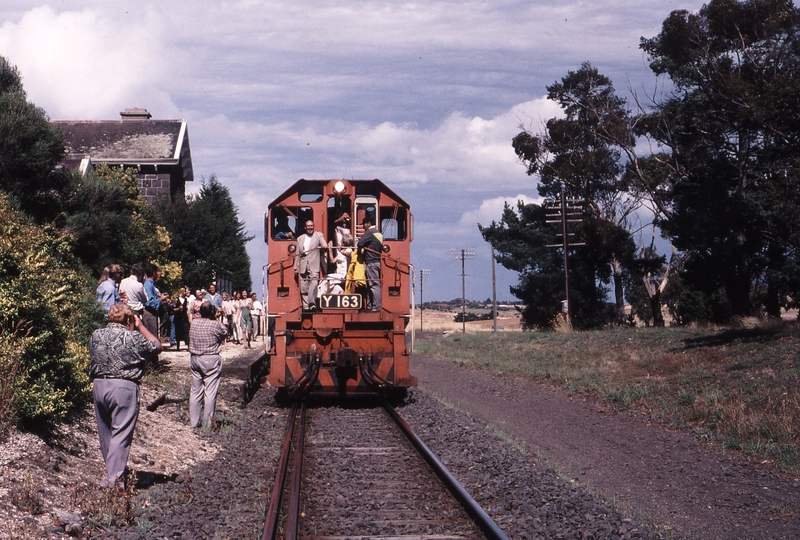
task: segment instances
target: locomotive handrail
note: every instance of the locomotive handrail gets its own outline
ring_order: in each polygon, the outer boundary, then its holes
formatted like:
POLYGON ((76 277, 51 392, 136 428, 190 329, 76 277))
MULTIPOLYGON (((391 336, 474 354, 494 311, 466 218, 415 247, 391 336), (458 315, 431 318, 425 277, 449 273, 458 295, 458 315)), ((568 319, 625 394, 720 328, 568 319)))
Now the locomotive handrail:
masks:
POLYGON ((404 265, 408 267, 406 271, 410 274, 413 268, 413 264, 405 262, 385 254, 382 254, 382 260, 390 260, 398 264, 398 267, 395 267, 395 269, 400 270, 399 267, 400 265, 404 265))
MULTIPOLYGON (((269 271, 271 267, 279 264, 282 265, 287 260, 295 256, 291 255, 282 259, 281 260, 266 264, 262 266, 262 297, 264 308, 264 312, 267 317, 267 333, 269 333, 269 296, 267 295, 268 285, 269 271)), ((269 350, 267 344, 267 340, 263 340, 266 354, 269 350)), ((269 343, 270 348, 273 343, 269 343)), ((270 335, 270 340, 273 338, 270 335)))
POLYGON ((269 272, 270 268, 276 265, 281 265, 286 261, 295 257, 294 255, 290 255, 278 261, 266 264, 262 266, 262 297, 267 303, 267 309, 268 307, 268 296, 267 296, 269 272))

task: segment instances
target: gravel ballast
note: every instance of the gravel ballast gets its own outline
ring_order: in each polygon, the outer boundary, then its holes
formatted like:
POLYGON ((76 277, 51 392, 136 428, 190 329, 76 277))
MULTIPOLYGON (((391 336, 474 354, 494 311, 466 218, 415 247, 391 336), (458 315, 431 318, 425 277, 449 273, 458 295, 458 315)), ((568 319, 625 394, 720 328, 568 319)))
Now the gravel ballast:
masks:
MULTIPOLYGON (((411 370, 420 377, 420 388, 411 390, 409 401, 397 410, 511 538, 773 538, 798 538, 797 481, 741 458, 701 448, 690 439, 644 423, 629 415, 604 413, 585 403, 482 370, 472 370, 432 360, 416 360, 411 370), (706 523, 694 520, 683 528, 625 501, 601 492, 598 482, 582 480, 581 471, 593 480, 605 476, 625 494, 641 492, 671 509, 694 501, 706 523), (729 504, 704 513, 703 484, 719 502, 729 504), (649 455, 659 456, 663 448, 669 448, 669 462, 662 457, 655 466, 644 459, 649 455), (743 514, 753 516, 747 529, 735 527, 743 514), (716 525, 725 511, 732 512, 727 528, 716 525), (675 494, 668 485, 688 485, 687 493, 675 494)), ((252 353, 228 346, 219 405, 220 431, 210 432, 189 429, 186 401, 168 402, 153 411, 142 410, 129 465, 139 474, 139 486, 128 494, 110 494, 96 486, 103 473, 92 412, 89 408, 45 434, 16 433, 0 445, 0 538, 66 538, 66 528, 85 538, 255 538, 261 533, 287 410, 274 404, 274 389, 260 389, 246 408, 241 408, 241 383, 252 353)), ((171 398, 183 398, 189 390, 188 353, 168 352, 161 356, 168 364, 164 372, 142 384, 143 407, 165 393, 171 398)))

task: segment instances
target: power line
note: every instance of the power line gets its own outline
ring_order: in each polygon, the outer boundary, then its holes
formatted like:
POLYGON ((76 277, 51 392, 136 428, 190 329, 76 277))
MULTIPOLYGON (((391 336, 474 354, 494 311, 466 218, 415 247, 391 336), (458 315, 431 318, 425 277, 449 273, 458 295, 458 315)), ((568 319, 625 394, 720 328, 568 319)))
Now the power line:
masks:
POLYGON ((568 251, 570 246, 582 246, 586 243, 570 243, 568 239, 576 234, 568 232, 568 223, 579 223, 583 221, 583 209, 584 199, 568 198, 562 190, 557 199, 544 200, 545 218, 545 223, 561 223, 561 233, 556 236, 562 236, 562 244, 547 245, 546 247, 562 248, 563 252, 565 276, 565 302, 567 323, 571 328, 571 314, 569 280, 568 251))
POLYGON ((420 287, 420 333, 423 329, 423 281, 424 276, 430 276, 430 269, 419 269, 420 287))

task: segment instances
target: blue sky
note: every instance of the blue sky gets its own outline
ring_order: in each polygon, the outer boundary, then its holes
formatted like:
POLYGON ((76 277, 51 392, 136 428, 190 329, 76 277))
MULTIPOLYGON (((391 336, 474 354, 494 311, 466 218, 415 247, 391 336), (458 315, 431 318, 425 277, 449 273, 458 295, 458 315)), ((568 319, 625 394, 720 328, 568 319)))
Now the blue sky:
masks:
MULTIPOLYGON (((144 107, 159 119, 187 119, 196 181, 188 190, 199 190, 200 179, 214 174, 227 186, 253 239, 248 246, 256 289, 266 257, 262 217, 270 200, 299 178, 380 178, 410 203, 416 220, 411 262, 432 272, 425 280, 425 300, 461 297, 460 263, 452 259, 451 248, 475 248, 476 257, 467 263, 467 298, 482 299, 492 296, 490 247, 483 241, 476 226, 499 218, 504 201, 537 201, 536 182, 516 160, 510 141, 522 126, 535 131, 559 110, 545 99, 546 87, 587 60, 611 78, 621 95, 633 90, 641 97, 653 92, 657 83, 638 47, 640 37, 656 36, 665 17, 674 9, 698 10, 703 1, 646 0, 445 2, 271 1, 114 2, 17 0, 0 6, 0 53, 19 67, 29 99, 55 119, 116 119, 125 107, 144 107)), ((498 268, 498 299, 511 300, 509 285, 517 283, 517 274, 498 268)))

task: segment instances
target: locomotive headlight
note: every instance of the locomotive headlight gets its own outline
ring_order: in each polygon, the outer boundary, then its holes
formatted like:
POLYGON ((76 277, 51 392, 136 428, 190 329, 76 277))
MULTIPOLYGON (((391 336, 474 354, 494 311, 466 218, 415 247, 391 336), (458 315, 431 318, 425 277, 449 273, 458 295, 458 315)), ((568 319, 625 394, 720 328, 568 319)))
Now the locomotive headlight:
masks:
POLYGON ((391 248, 390 247, 388 244, 384 244, 382 248, 383 253, 389 253, 391 248))
POLYGON ((297 248, 295 244, 291 244, 288 248, 288 252, 292 254, 295 253, 297 248))
POLYGON ((333 188, 334 192, 338 195, 340 195, 344 193, 346 186, 344 182, 340 180, 335 182, 333 188))

